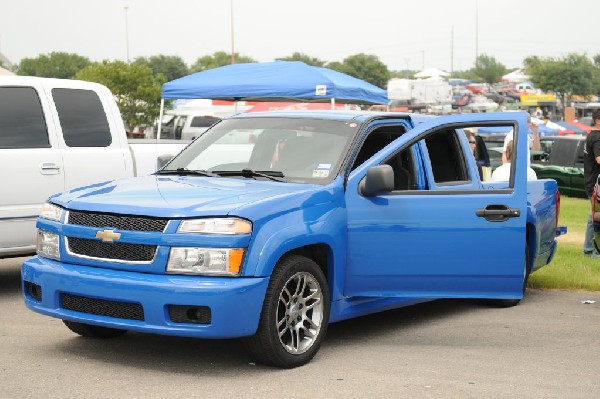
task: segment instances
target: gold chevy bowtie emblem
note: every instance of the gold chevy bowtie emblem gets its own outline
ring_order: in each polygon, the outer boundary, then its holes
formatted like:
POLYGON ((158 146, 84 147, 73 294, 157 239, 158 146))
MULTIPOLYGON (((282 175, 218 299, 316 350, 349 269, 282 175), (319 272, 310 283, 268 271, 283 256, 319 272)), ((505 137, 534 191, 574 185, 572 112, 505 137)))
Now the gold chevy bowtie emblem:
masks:
POLYGON ((120 239, 121 235, 120 233, 116 233, 112 230, 105 230, 101 231, 96 232, 96 238, 100 238, 104 242, 112 242, 120 239))

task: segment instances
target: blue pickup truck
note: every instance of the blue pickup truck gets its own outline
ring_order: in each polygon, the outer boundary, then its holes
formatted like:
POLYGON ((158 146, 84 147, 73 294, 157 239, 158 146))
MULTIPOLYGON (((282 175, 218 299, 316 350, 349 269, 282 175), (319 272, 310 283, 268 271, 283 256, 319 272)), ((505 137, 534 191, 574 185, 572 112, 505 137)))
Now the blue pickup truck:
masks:
POLYGON ((243 338, 250 355, 261 363, 288 368, 303 365, 312 359, 322 343, 328 323, 439 298, 481 298, 500 306, 514 306, 522 299, 529 274, 552 261, 556 246, 559 195, 555 180, 526 181, 527 154, 526 113, 491 113, 433 117, 396 113, 344 112, 243 113, 219 122, 153 175, 92 185, 49 197, 38 220, 37 254, 22 265, 24 303, 34 311, 62 319, 69 329, 85 337, 109 338, 131 331, 205 338, 243 338), (516 132, 516 154, 509 182, 480 182, 477 166, 463 128, 511 125, 516 132))

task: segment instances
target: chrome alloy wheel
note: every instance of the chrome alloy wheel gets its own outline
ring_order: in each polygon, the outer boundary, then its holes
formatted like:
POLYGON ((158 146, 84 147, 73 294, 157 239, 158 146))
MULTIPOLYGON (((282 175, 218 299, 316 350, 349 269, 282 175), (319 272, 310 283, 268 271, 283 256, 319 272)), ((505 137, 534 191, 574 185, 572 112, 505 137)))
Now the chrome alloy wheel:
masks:
POLYGON ((287 280, 280 294, 277 309, 277 329, 280 342, 286 351, 291 354, 301 354, 310 349, 319 335, 323 319, 323 294, 317 279, 308 272, 298 272, 287 280))

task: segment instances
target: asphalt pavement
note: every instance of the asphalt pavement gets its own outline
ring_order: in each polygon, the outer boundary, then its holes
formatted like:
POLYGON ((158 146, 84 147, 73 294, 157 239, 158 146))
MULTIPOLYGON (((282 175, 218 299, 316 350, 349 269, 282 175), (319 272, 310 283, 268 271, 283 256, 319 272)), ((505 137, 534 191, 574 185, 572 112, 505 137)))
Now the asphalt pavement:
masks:
POLYGON ((238 340, 202 340, 133 333, 111 340, 92 340, 79 337, 72 333, 58 320, 30 312, 23 304, 20 289, 20 264, 24 258, 0 260, 0 398, 345 398, 600 398, 600 293, 529 290, 525 300, 517 307, 505 309, 493 308, 473 300, 440 300, 332 324, 320 351, 309 365, 291 370, 280 370, 252 363, 238 340))

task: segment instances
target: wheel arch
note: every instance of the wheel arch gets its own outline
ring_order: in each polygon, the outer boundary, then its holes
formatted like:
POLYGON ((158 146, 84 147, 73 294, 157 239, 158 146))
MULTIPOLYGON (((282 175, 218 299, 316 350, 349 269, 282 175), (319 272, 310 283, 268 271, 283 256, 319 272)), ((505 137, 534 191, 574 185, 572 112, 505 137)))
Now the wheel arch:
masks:
POLYGON ((298 255, 306 257, 314 261, 321 269, 327 279, 330 291, 332 290, 333 272, 333 250, 328 244, 322 243, 316 243, 295 248, 288 251, 281 256, 281 258, 290 255, 298 255))
POLYGON ((527 268, 527 272, 530 273, 533 271, 533 261, 536 255, 535 251, 538 246, 537 244, 538 240, 537 236, 536 229, 533 223, 528 222, 526 225, 526 246, 527 256, 526 260, 527 268))

